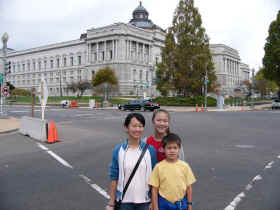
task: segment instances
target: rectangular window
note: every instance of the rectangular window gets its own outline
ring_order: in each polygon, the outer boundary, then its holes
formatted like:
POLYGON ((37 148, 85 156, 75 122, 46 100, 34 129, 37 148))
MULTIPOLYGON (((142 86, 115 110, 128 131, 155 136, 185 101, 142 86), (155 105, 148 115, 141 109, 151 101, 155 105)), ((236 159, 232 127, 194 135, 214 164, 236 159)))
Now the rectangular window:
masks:
POLYGON ((64 57, 64 67, 66 67, 67 63, 67 59, 68 58, 64 57))
POLYGON ((97 53, 94 53, 94 61, 97 61, 97 53))
POLYGON ((30 63, 27 63, 27 70, 29 73, 30 69, 30 63))
POLYGON ((48 68, 47 67, 47 61, 45 59, 44 64, 44 69, 48 68))
POLYGON ((113 52, 114 51, 110 50, 110 60, 114 59, 113 58, 113 52))
POLYGON ((58 57, 57 59, 57 63, 56 61, 57 65, 57 67, 58 69, 60 65, 60 61, 58 57))
POLYGON ((36 64, 37 63, 33 62, 33 71, 37 70, 36 69, 36 64))
POLYGON ((102 60, 103 62, 105 58, 104 51, 102 51, 102 60))
POLYGON ((40 62, 39 60, 38 65, 39 70, 41 70, 41 60, 40 62))
POLYGON ((78 65, 81 65, 81 56, 78 56, 78 65))
POLYGON ((148 81, 149 80, 148 75, 148 71, 146 71, 146 81, 148 81))
POLYGON ((53 68, 53 60, 50 60, 50 68, 53 68))
POLYGON ((23 73, 25 70, 25 64, 22 64, 23 73))
POLYGON ((70 57, 70 63, 72 67, 74 65, 74 61, 73 57, 70 57))

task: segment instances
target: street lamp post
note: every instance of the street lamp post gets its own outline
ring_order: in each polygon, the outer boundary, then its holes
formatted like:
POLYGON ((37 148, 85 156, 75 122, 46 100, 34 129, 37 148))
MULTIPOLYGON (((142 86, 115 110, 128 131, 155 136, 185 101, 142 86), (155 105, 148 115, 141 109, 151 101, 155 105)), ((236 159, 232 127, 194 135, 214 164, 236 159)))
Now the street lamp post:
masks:
POLYGON ((209 82, 208 79, 207 69, 206 68, 205 81, 205 92, 204 99, 204 103, 205 107, 204 105, 205 111, 207 111, 207 83, 209 82))
MULTIPOLYGON (((6 84, 6 75, 7 71, 6 73, 7 59, 7 42, 9 38, 8 34, 5 32, 2 37, 3 47, 3 61, 4 65, 3 78, 3 86, 7 85, 6 84)), ((7 115, 6 104, 6 96, 1 94, 2 98, 2 115, 7 115)))

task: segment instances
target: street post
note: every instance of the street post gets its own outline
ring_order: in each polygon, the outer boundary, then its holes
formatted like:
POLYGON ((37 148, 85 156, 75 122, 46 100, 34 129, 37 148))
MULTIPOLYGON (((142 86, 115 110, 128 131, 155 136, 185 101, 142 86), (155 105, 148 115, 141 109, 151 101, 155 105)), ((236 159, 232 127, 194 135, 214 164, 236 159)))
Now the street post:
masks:
MULTIPOLYGON (((2 82, 2 87, 6 86, 6 78, 7 68, 6 70, 7 66, 7 42, 9 38, 8 34, 5 32, 2 37, 3 47, 3 57, 4 69, 2 78, 3 84, 2 82)), ((2 110, 1 111, 2 115, 5 116, 7 115, 6 104, 6 96, 3 94, 0 95, 2 96, 1 99, 2 103, 1 106, 2 110)))

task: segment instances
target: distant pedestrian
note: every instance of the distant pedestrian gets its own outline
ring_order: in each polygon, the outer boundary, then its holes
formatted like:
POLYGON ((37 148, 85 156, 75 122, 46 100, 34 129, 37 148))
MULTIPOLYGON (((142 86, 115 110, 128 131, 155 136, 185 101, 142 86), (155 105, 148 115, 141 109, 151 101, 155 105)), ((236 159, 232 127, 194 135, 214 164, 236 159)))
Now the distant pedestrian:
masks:
POLYGON ((107 210, 111 210, 115 209, 116 205, 120 203, 120 210, 147 210, 151 207, 150 188, 148 184, 151 173, 153 168, 157 162, 155 149, 151 146, 147 145, 141 138, 144 130, 145 122, 145 118, 140 113, 129 113, 124 122, 124 128, 128 135, 128 138, 119 145, 114 148, 112 157, 112 161, 110 165, 110 177, 111 181, 110 190, 110 200, 106 207, 107 210), (139 159, 142 160, 141 161, 125 192, 125 189, 135 166, 139 159), (143 159, 140 158, 143 153, 143 159))
POLYGON ((152 187, 152 200, 153 210, 192 210, 192 185, 196 180, 190 167, 188 163, 185 162, 178 159, 179 155, 179 151, 181 146, 181 140, 179 136, 173 133, 169 133, 168 135, 163 138, 163 146, 165 157, 165 159, 158 163, 155 167, 152 173, 149 183, 152 187))
MULTIPOLYGON (((158 161, 162 161, 165 157, 164 151, 163 148, 162 140, 170 131, 170 114, 167 110, 161 109, 156 109, 158 110, 154 111, 152 118, 152 122, 154 127, 154 131, 153 134, 146 139, 147 144, 152 145, 156 150, 157 155, 157 159, 158 161)), ((180 150, 179 154, 179 158, 180 160, 184 160, 184 154, 183 147, 181 147, 180 150)))

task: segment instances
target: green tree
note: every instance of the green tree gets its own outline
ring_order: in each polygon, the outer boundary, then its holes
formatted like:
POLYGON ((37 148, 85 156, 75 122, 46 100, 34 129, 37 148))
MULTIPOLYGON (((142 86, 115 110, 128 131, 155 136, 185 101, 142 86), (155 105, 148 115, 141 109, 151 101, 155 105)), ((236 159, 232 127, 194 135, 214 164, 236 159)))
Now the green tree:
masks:
POLYGON ((271 91, 272 92, 275 92, 278 88, 276 82, 269 80, 264 77, 264 68, 261 68, 258 72, 255 77, 255 87, 260 93, 262 97, 265 95, 269 95, 271 91))
POLYGON ((209 39, 202 25, 202 20, 200 15, 198 9, 194 7, 194 0, 180 0, 179 4, 174 14, 173 21, 173 25, 168 30, 165 42, 165 46, 163 49, 161 54, 162 58, 162 62, 157 66, 158 68, 156 73, 158 82, 157 83, 157 88, 163 95, 167 95, 169 91, 182 95, 201 95, 201 90, 204 85, 204 80, 206 72, 207 71, 209 82, 208 85, 208 91, 214 91, 216 84, 216 77, 209 47, 209 39))
POLYGON ((69 84, 67 84, 67 90, 69 90, 73 92, 73 93, 77 93, 77 96, 78 98, 82 97, 85 91, 92 88, 92 83, 90 81, 84 80, 83 81, 73 82, 69 84))
POLYGON ((280 85, 280 11, 279 9, 276 20, 272 21, 269 28, 269 34, 266 40, 265 49, 264 47, 265 53, 263 60, 264 70, 264 75, 266 79, 272 80, 276 82, 279 87, 280 85))
POLYGON ((12 90, 10 94, 12 95, 10 96, 31 96, 31 92, 27 90, 18 88, 16 88, 12 90))
POLYGON ((8 87, 9 85, 9 90, 11 91, 15 89, 15 86, 9 82, 7 82, 8 87))
POLYGON ((107 89, 108 93, 118 92, 118 87, 119 89, 118 82, 118 78, 116 77, 115 70, 108 66, 104 68, 99 70, 95 75, 93 78, 92 82, 95 92, 103 94, 105 91, 106 83, 107 85, 107 89))

